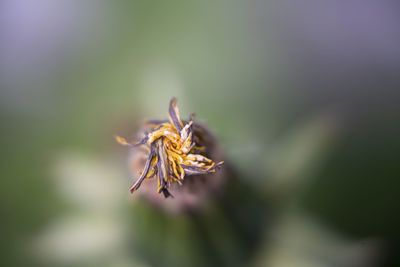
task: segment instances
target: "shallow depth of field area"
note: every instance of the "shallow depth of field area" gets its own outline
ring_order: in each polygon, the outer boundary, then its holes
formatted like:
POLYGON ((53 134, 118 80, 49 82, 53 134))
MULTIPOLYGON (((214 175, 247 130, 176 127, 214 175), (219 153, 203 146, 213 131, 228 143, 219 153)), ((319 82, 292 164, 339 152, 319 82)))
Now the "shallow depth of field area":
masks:
POLYGON ((400 266, 399 195, 400 107, 399 101, 400 63, 399 4, 394 1, 353 0, 345 2, 289 1, 129 1, 5 0, 1 9, 0 79, 1 165, 0 194, 0 266, 260 266, 275 267, 300 266, 363 267, 400 266), (129 188, 133 181, 128 162, 129 150, 114 141, 117 134, 135 141, 141 124, 147 119, 168 119, 168 102, 176 96, 182 117, 188 119, 191 112, 196 112, 195 120, 206 124, 216 137, 221 154, 229 169, 222 193, 204 200, 201 209, 194 212, 168 213, 155 207, 136 194, 130 194, 129 188))

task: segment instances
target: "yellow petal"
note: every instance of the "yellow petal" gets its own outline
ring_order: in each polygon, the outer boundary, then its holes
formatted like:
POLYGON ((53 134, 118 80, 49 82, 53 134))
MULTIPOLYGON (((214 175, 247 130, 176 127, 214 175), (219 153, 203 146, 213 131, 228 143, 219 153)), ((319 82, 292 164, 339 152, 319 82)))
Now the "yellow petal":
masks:
POLYGON ((130 145, 125 138, 119 136, 115 136, 115 140, 122 145, 130 145))

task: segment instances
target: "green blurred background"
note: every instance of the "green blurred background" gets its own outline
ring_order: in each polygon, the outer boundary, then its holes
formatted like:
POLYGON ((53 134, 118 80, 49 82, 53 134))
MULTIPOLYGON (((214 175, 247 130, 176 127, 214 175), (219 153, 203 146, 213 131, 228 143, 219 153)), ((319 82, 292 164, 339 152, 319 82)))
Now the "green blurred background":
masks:
POLYGON ((323 266, 400 266, 399 223, 400 188, 398 154, 400 147, 399 98, 400 70, 400 5, 395 1, 352 0, 344 2, 290 1, 49 1, 4 0, 1 9, 0 78, 1 164, 0 209, 1 215, 0 246, 2 266, 323 266), (112 140, 115 133, 134 139, 136 129, 144 118, 164 119, 171 96, 176 96, 183 118, 195 111, 197 120, 206 121, 217 137, 235 177, 235 183, 227 185, 227 194, 198 214, 173 216, 157 211, 143 202, 133 201, 128 191, 130 180, 127 165, 127 151, 112 140))

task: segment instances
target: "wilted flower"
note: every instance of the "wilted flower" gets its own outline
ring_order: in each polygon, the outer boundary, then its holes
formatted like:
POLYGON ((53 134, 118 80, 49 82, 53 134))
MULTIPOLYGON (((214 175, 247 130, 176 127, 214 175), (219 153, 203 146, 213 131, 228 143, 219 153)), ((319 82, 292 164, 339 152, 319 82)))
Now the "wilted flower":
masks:
POLYGON ((216 163, 205 155, 207 148, 204 140, 207 134, 206 130, 193 122, 193 114, 190 115, 189 121, 182 121, 176 103, 176 98, 170 100, 169 110, 169 121, 149 121, 146 123, 149 129, 150 129, 138 143, 128 143, 125 138, 118 136, 115 138, 120 144, 132 147, 144 146, 148 153, 148 157, 143 169, 140 173, 140 177, 137 180, 130 188, 131 193, 138 190, 144 180, 156 176, 158 184, 157 189, 157 193, 163 193, 164 197, 172 196, 169 190, 170 186, 175 182, 181 186, 186 176, 201 175, 212 173, 223 164, 223 161, 216 163))

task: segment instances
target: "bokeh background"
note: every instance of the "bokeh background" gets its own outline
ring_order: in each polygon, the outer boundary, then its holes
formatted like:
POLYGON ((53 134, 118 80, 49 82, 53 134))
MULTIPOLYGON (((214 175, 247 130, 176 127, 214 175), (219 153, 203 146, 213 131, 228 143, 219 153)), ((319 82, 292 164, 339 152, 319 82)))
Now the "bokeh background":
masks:
POLYGON ((1 124, 0 249, 2 266, 350 266, 400 266, 400 181, 399 177, 400 125, 399 87, 400 83, 400 6, 398 1, 353 0, 345 1, 137 1, 2 0, 0 12, 0 118, 1 124), (127 193, 130 180, 127 165, 127 151, 116 144, 112 135, 118 134, 132 138, 144 118, 166 118, 168 102, 175 95, 183 117, 195 110, 197 120, 206 121, 217 137, 237 182, 225 195, 197 215, 168 215, 157 210, 127 193))

